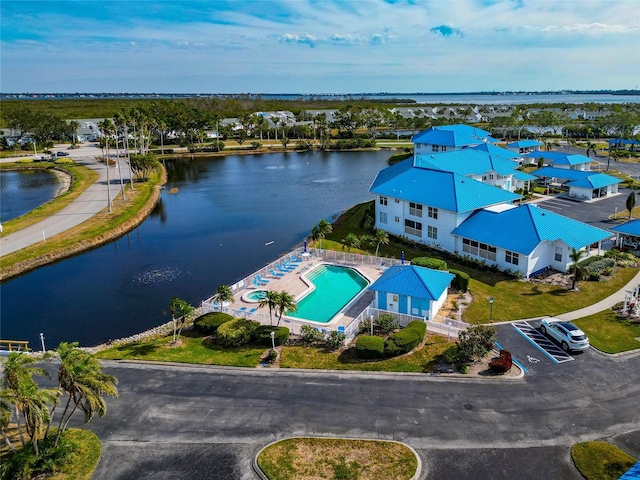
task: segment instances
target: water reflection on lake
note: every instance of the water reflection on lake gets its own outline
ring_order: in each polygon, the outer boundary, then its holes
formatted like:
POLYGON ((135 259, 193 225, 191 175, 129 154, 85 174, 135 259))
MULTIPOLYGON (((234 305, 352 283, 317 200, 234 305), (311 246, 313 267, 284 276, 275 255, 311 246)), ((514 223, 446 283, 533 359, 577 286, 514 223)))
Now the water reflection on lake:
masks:
POLYGON ((44 170, 17 170, 15 171, 4 171, 0 173, 0 219, 4 222, 20 216, 53 199, 60 186, 58 179, 54 173, 44 170))
POLYGON ((371 199, 368 189, 377 172, 386 165, 390 152, 375 152, 293 153, 232 156, 167 162, 169 181, 153 214, 138 229, 103 247, 37 270, 2 284, 2 338, 30 340, 32 346, 39 346, 38 333, 43 332, 51 348, 61 341, 78 341, 85 346, 139 332, 169 320, 161 315, 174 295, 196 304, 211 294, 218 285, 234 283, 303 240, 317 222, 355 204, 371 199), (177 187, 177 193, 167 193, 177 187))

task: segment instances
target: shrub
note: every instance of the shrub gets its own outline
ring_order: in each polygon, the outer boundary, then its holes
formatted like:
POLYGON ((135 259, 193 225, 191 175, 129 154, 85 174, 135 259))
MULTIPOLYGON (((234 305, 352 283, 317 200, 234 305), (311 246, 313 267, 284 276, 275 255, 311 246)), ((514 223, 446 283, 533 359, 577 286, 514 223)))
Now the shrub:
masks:
POLYGON ((312 149, 313 145, 311 141, 307 140, 298 140, 295 146, 296 150, 303 150, 307 151, 312 149))
POLYGON ((214 333, 218 328, 221 325, 234 319, 231 315, 221 312, 215 312, 213 313, 209 313, 197 318, 194 322, 194 330, 200 333, 210 335, 214 333))
POLYGON ((264 361, 268 363, 273 363, 277 358, 277 351, 273 349, 270 349, 267 355, 265 356, 264 361))
POLYGON ((252 141, 251 143, 252 149, 256 150, 260 148, 263 145, 260 142, 256 141, 252 141))
POLYGON ((457 365, 468 365, 476 361, 485 356, 491 347, 495 337, 495 327, 481 325, 479 326, 473 326, 460 332, 457 342, 458 356, 457 365))
POLYGON ((69 158, 59 158, 54 161, 54 164, 73 164, 75 163, 73 159, 69 158))
POLYGON ((15 163, 23 164, 27 164, 34 163, 34 159, 30 158, 26 158, 24 159, 20 159, 15 161, 15 163))
POLYGON ((331 331, 325 336, 324 341, 324 345, 326 349, 331 351, 336 350, 340 348, 344 345, 344 340, 346 339, 346 335, 344 333, 340 333, 336 331, 331 331))
POLYGON ((464 272, 456 270, 449 270, 449 273, 455 274, 455 276, 452 282, 452 287, 465 293, 468 289, 470 278, 468 274, 464 272))
POLYGON ((40 455, 36 456, 31 442, 27 442, 24 447, 20 449, 8 459, 3 459, 2 472, 2 478, 11 479, 21 479, 42 478, 56 472, 64 465, 70 462, 74 456, 78 454, 82 447, 75 441, 63 433, 57 446, 55 446, 55 434, 49 437, 40 441, 39 446, 40 455))
POLYGON ((411 265, 419 266, 436 270, 442 270, 447 271, 447 263, 443 260, 434 258, 426 257, 416 257, 411 260, 411 265))
POLYGON ((272 346, 272 343, 270 334, 272 331, 275 333, 274 340, 276 346, 282 345, 289 339, 290 333, 289 329, 286 327, 277 327, 266 325, 261 325, 254 331, 253 338, 256 343, 266 346, 272 346))
POLYGON ((250 342, 254 332, 260 326, 259 322, 241 318, 236 318, 219 326, 216 332, 216 343, 225 347, 238 347, 246 344, 250 342))
POLYGON ((424 322, 415 320, 411 322, 403 329, 389 336, 385 344, 385 349, 389 355, 396 356, 408 352, 419 345, 422 341, 426 332, 426 325, 424 322))
POLYGON ((315 328, 308 325, 303 325, 301 328, 301 341, 303 344, 310 345, 317 343, 324 342, 324 334, 320 331, 315 328))
POLYGON ((357 338, 355 348, 355 353, 358 358, 365 359, 377 359, 385 357, 385 341, 380 337, 366 335, 362 335, 357 338))
POLYGON ((378 318, 374 320, 374 328, 378 330, 382 333, 388 333, 400 327, 396 319, 392 314, 388 313, 382 313, 378 318))
POLYGON ((601 274, 598 272, 589 272, 589 281, 600 281, 601 277, 601 274))
POLYGON ((504 350, 500 350, 500 356, 489 363, 489 367, 491 372, 497 374, 503 374, 509 371, 512 367, 512 357, 509 351, 504 350))

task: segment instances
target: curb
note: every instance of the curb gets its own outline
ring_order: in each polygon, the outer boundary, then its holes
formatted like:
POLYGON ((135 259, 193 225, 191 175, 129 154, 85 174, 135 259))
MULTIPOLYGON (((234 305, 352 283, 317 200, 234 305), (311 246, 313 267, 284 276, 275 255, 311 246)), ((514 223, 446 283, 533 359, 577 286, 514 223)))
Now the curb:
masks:
POLYGON ((319 438, 323 439, 356 440, 375 442, 395 443, 403 446, 409 449, 414 455, 417 461, 416 473, 408 480, 419 480, 422 470, 422 462, 420 457, 416 451, 411 446, 401 442, 393 440, 386 440, 365 438, 345 437, 312 437, 308 436, 300 437, 294 436, 292 437, 288 437, 277 440, 266 445, 255 455, 252 464, 253 470, 261 480, 271 480, 263 472, 257 464, 257 458, 265 449, 284 440, 299 439, 314 439, 319 438))

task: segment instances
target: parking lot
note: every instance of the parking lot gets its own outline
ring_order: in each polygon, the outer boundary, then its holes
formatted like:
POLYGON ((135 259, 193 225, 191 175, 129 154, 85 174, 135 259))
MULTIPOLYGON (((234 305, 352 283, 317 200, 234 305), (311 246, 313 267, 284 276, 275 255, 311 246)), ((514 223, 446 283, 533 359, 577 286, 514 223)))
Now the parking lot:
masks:
POLYGON ((539 207, 602 229, 608 229, 619 223, 609 221, 610 216, 626 210, 626 200, 631 190, 624 188, 620 188, 618 194, 609 197, 598 199, 594 201, 584 202, 562 197, 555 197, 551 199, 542 201, 537 203, 539 207))
POLYGON ((554 340, 539 331, 539 321, 518 321, 496 326, 497 347, 508 350, 519 366, 523 367, 526 375, 547 375, 556 372, 563 372, 567 368, 574 368, 573 364, 580 364, 585 359, 595 354, 590 349, 583 352, 565 352, 554 340))

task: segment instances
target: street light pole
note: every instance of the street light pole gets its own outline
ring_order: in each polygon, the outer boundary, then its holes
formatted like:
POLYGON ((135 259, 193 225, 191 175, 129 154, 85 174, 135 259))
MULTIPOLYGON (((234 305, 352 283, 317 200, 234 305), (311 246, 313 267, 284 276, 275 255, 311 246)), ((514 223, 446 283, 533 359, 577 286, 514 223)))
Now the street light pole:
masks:
POLYGON ((272 343, 272 350, 275 350, 275 332, 271 330, 270 335, 272 343))
POLYGON ((493 306, 494 298, 492 297, 491 296, 489 300, 490 306, 490 311, 489 320, 492 321, 493 321, 493 306))
POLYGON ((374 333, 373 332, 374 328, 373 327, 374 321, 374 317, 375 316, 371 315, 369 317, 370 323, 371 335, 372 337, 374 333))
POLYGON ((44 338, 44 334, 42 333, 39 334, 39 335, 41 342, 42 348, 42 352, 44 352, 46 351, 44 338))

